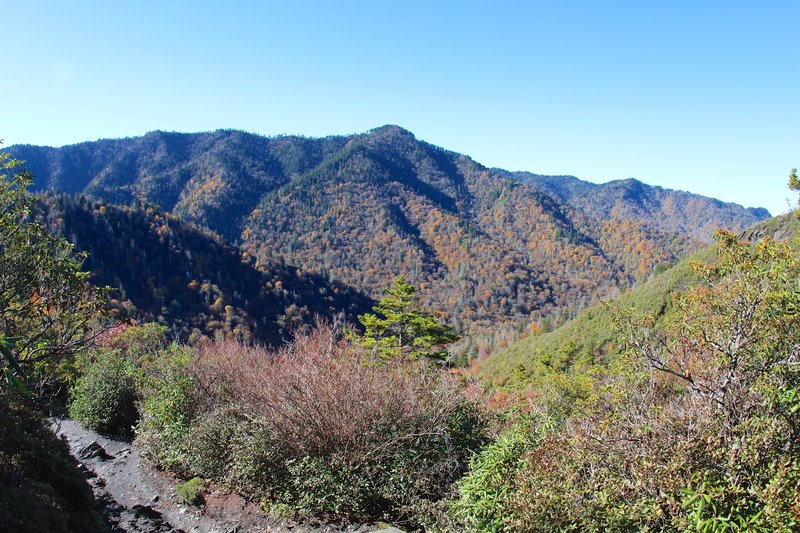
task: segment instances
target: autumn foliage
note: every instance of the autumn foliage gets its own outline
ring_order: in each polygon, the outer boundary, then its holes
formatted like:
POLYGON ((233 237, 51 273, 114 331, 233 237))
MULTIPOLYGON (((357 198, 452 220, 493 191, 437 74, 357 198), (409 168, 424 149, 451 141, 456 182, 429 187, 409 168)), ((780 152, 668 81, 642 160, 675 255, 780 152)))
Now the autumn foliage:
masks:
MULTIPOLYGON (((718 234, 717 260, 695 266, 704 282, 676 298, 674 311, 662 322, 633 313, 619 313, 617 323, 630 351, 608 368, 595 367, 566 411, 557 396, 542 397, 539 415, 521 435, 538 435, 515 448, 519 461, 502 466, 497 514, 486 512, 472 485, 462 485, 461 511, 468 523, 487 523, 508 531, 568 530, 769 531, 795 530, 800 520, 797 495, 800 484, 800 397, 799 320, 798 263, 789 246, 768 240, 752 245, 727 232, 718 234)), ((498 472, 489 454, 476 460, 467 479, 482 472, 498 472)))

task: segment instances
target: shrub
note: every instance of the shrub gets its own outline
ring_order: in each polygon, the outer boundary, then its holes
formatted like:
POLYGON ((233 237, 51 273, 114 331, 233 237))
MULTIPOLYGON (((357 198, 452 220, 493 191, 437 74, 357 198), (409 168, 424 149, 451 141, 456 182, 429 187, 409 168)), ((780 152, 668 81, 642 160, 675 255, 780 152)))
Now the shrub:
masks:
MULTIPOLYGON (((243 426, 247 422, 232 409, 221 408, 201 415, 190 424, 185 425, 186 429, 181 440, 191 445, 182 446, 181 454, 183 454, 186 470, 208 478, 220 481, 225 479, 233 464, 234 457, 231 451, 234 439, 239 438, 248 432, 243 426)), ((160 436, 161 440, 167 440, 162 432, 160 436)))
MULTIPOLYGON (((786 246, 767 241, 751 246, 726 233, 719 235, 718 257, 714 264, 695 266, 705 282, 675 299, 673 311, 659 326, 653 318, 624 313, 618 317, 630 352, 608 371, 597 371, 573 406, 561 411, 566 417, 563 424, 523 455, 518 467, 491 493, 475 500, 483 505, 467 514, 474 519, 499 500, 502 513, 489 513, 490 521, 469 523, 473 529, 515 531, 794 531, 800 527, 800 392, 800 338, 800 294, 797 290, 798 267, 795 255, 786 246)), ((460 487, 481 494, 482 484, 468 484, 479 475, 482 462, 478 459, 460 487)))
POLYGON ((94 361, 85 366, 84 371, 71 390, 71 403, 69 409, 70 416, 81 422, 85 426, 105 434, 126 438, 130 438, 138 417, 136 406, 137 390, 134 364, 117 349, 98 354, 94 361))
POLYGON ((276 439, 275 435, 268 430, 266 424, 252 421, 247 421, 237 426, 238 430, 230 442, 230 454, 231 460, 225 478, 225 482, 232 486, 237 487, 245 494, 251 494, 260 498, 267 498, 287 483, 288 473, 285 462, 286 458, 281 455, 282 449, 276 439))
MULTIPOLYGON (((323 326, 276 353, 228 342, 201 346, 190 370, 197 389, 202 391, 206 402, 193 402, 204 410, 186 418, 191 428, 180 434, 184 441, 181 467, 255 497, 263 498, 267 507, 283 508, 284 504, 297 512, 321 516, 389 518, 393 520, 412 520, 416 510, 447 495, 453 482, 465 471, 471 454, 485 441, 486 425, 476 403, 466 399, 452 379, 421 362, 373 364, 361 348, 343 339, 332 327, 323 326)), ((152 419, 163 421, 165 417, 144 415, 140 431, 163 443, 169 440, 157 426, 148 425, 152 419)))
POLYGON ((37 199, 27 190, 33 185, 33 176, 21 167, 22 162, 0 152, 0 288, 0 308, 2 312, 0 339, 0 388, 10 385, 39 397, 60 400, 76 354, 82 352, 91 337, 90 332, 93 319, 104 314, 102 292, 89 285, 89 273, 81 270, 85 254, 74 254, 74 247, 66 239, 52 235, 37 216, 37 199))
POLYGON ((81 374, 71 389, 69 414, 85 426, 105 434, 126 438, 133 437, 133 429, 139 418, 137 406, 142 385, 143 372, 150 367, 156 367, 164 352, 166 344, 164 327, 156 324, 148 324, 143 326, 119 326, 104 333, 98 340, 98 347, 84 358, 80 366, 81 374))
POLYGON ((287 458, 282 455, 282 449, 274 433, 270 431, 267 423, 249 416, 232 406, 223 406, 196 420, 193 431, 187 438, 191 445, 188 455, 188 463, 191 470, 218 481, 244 494, 263 499, 274 500, 288 481, 287 458))
POLYGON ((121 351, 134 361, 151 360, 167 346, 166 334, 168 329, 164 326, 156 323, 147 323, 140 325, 121 324, 103 331, 96 339, 95 345, 107 349, 117 349, 121 351))
POLYGON ((513 493, 513 482, 521 468, 523 458, 537 443, 536 432, 544 432, 544 426, 536 428, 533 420, 523 419, 473 457, 468 471, 458 484, 459 497, 452 506, 452 511, 466 529, 473 531, 500 531, 509 515, 513 493))
POLYGON ((288 482, 283 488, 284 492, 277 495, 279 502, 288 502, 297 513, 309 515, 322 514, 338 516, 366 515, 371 512, 380 513, 380 502, 369 501, 380 496, 376 492, 370 491, 373 479, 366 468, 344 463, 341 457, 334 456, 320 457, 305 456, 300 458, 287 460, 288 482))
POLYGON ((524 455, 520 468, 512 482, 509 512, 504 525, 511 531, 539 531, 543 529, 591 531, 657 531, 674 529, 672 517, 678 504, 676 496, 685 479, 687 450, 682 447, 680 437, 699 438, 703 420, 694 411, 681 409, 674 411, 662 408, 664 400, 670 393, 670 383, 656 379, 634 365, 626 371, 619 368, 595 376, 593 399, 585 404, 558 430, 540 441, 537 447, 524 455))
POLYGON ((186 438, 192 430, 192 423, 197 413, 203 410, 200 393, 197 389, 197 383, 188 372, 188 365, 193 354, 190 349, 178 346, 172 346, 161 351, 158 356, 143 367, 140 373, 141 400, 139 404, 141 418, 136 429, 137 442, 145 456, 161 467, 181 473, 188 473, 186 456, 187 448, 186 438))

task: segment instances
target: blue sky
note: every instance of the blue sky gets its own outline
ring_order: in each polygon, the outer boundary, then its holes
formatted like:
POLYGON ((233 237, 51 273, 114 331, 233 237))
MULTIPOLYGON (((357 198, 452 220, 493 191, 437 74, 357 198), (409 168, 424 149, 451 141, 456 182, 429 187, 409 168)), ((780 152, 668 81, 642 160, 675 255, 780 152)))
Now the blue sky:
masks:
POLYGON ((402 125, 423 140, 469 155, 485 165, 550 174, 570 174, 595 182, 633 177, 649 183, 705 194, 778 213, 787 210, 786 176, 800 161, 800 2, 510 2, 353 2, 216 2, 190 1, 38 2, 31 0, 1 5, 0 136, 5 142, 60 145, 101 138, 139 135, 151 130, 190 131, 236 128, 269 135, 291 133, 313 136, 361 132, 387 123, 402 125))

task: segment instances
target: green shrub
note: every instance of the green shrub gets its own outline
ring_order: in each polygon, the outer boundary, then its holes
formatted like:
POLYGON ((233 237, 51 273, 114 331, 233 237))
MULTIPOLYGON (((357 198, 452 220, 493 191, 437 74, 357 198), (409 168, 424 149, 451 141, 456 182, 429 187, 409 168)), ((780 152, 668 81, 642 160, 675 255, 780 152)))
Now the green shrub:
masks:
POLYGON ((187 470, 220 483, 232 489, 255 498, 274 498, 277 490, 284 486, 286 477, 286 458, 281 456, 282 448, 266 425, 244 414, 234 406, 223 405, 194 419, 190 430, 184 437, 184 454, 187 470))
POLYGON ((166 328, 157 324, 147 324, 143 326, 120 326, 111 330, 99 339, 99 347, 85 357, 79 366, 80 374, 70 392, 70 415, 87 427, 109 435, 127 438, 133 437, 133 429, 139 418, 137 403, 140 398, 145 373, 160 366, 166 350, 166 328))
POLYGON ((187 437, 192 430, 192 423, 197 411, 201 409, 199 393, 197 383, 189 373, 187 368, 193 353, 189 348, 173 346, 161 351, 141 372, 141 401, 139 405, 141 418, 136 429, 137 442, 145 456, 161 467, 181 473, 187 473, 186 455, 187 445, 187 437))
POLYGON ((275 435, 263 421, 251 419, 237 412, 229 425, 235 429, 228 443, 227 451, 229 459, 227 469, 222 478, 227 485, 244 494, 249 494, 256 498, 268 498, 275 499, 276 495, 287 483, 288 473, 284 451, 275 435))
POLYGON ((288 478, 289 482, 280 498, 298 512, 305 515, 362 516, 373 510, 370 505, 371 493, 370 488, 373 480, 369 476, 366 468, 360 468, 342 463, 340 458, 330 457, 305 457, 288 461, 288 478))
MULTIPOLYGON (((487 424, 478 404, 461 398, 455 405, 450 405, 443 413, 435 400, 431 399, 428 407, 416 420, 410 421, 406 427, 398 428, 403 436, 395 445, 387 448, 386 454, 379 464, 381 468, 371 474, 377 484, 375 492, 386 502, 392 502, 400 516, 409 518, 418 514, 422 509, 429 510, 433 508, 429 503, 437 501, 450 494, 453 483, 464 474, 474 453, 487 442, 487 424)), ((389 427, 385 438, 389 440, 396 429, 389 427)), ((443 393, 434 388, 432 394, 443 393)))
POLYGON ((740 242, 733 234, 721 233, 716 263, 694 266, 704 283, 675 299, 669 315, 661 321, 632 312, 615 316, 630 350, 609 369, 593 372, 587 387, 568 410, 558 409, 567 419, 523 456, 494 491, 491 483, 475 477, 480 459, 460 486, 479 495, 469 515, 480 518, 487 509, 490 520, 471 522, 473 530, 539 531, 800 531, 800 393, 800 339, 800 299, 797 255, 785 246, 767 240, 754 245, 740 242))
POLYGON ((240 439, 242 434, 247 432, 241 425, 246 424, 233 409, 222 408, 202 415, 195 419, 182 438, 184 444, 182 453, 188 470, 204 477, 222 482, 226 477, 234 462, 234 458, 231 450, 234 439, 240 439))
POLYGON ((100 524, 99 518, 94 511, 94 503, 91 491, 75 461, 69 454, 67 445, 44 426, 41 414, 33 411, 10 391, 0 387, 0 531, 26 533, 51 532, 98 531, 100 524))
POLYGON ((83 374, 79 377, 71 391, 70 415, 87 427, 108 435, 130 438, 138 418, 136 403, 138 397, 134 364, 118 350, 102 351, 90 364, 85 365, 83 374))
POLYGON ((167 327, 156 323, 148 323, 140 326, 127 327, 123 328, 110 339, 109 345, 122 349, 130 359, 137 362, 137 366, 146 366, 147 362, 156 360, 167 346, 167 327))
POLYGON ((200 477, 194 477, 183 483, 178 484, 175 488, 178 499, 182 502, 189 505, 196 505, 202 502, 202 495, 206 489, 206 484, 204 479, 200 477))
POLYGON ((533 420, 523 419, 473 457, 468 471, 458 483, 459 497, 453 504, 452 511, 466 529, 473 531, 501 531, 510 512, 515 480, 523 465, 523 457, 537 445, 537 429, 540 434, 546 426, 534 429, 533 420))

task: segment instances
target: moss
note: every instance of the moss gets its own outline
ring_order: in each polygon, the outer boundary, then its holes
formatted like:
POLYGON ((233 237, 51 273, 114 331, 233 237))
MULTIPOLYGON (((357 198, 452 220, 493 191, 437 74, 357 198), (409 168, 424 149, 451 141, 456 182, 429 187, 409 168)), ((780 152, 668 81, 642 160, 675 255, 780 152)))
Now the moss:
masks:
POLYGON ((179 500, 190 505, 196 505, 202 502, 202 495, 206 487, 204 478, 199 477, 193 477, 193 478, 183 483, 177 485, 175 489, 179 500))

